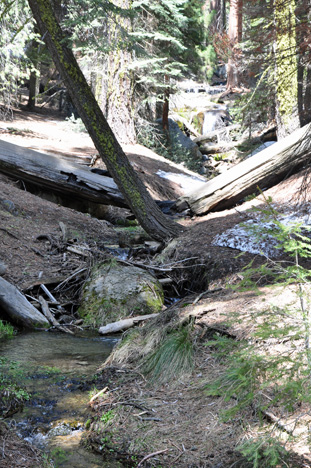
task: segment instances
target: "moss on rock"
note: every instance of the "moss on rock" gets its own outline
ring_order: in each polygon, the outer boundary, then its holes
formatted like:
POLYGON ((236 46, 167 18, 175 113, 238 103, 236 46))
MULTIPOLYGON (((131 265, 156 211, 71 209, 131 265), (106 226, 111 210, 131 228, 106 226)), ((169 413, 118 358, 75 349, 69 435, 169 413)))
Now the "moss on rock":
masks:
POLYGON ((88 323, 93 326, 101 326, 121 319, 131 315, 141 315, 158 312, 162 309, 164 301, 164 296, 161 284, 148 272, 139 268, 130 266, 124 266, 114 262, 98 264, 93 270, 83 289, 83 293, 81 305, 79 309, 79 314, 88 323))

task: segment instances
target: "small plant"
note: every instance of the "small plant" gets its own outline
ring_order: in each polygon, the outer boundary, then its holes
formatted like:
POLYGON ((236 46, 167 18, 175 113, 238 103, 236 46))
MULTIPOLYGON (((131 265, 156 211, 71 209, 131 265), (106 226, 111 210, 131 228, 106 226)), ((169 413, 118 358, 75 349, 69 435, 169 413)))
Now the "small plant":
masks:
POLYGON ((1 319, 0 322, 0 338, 11 338, 14 336, 15 332, 14 328, 11 324, 4 322, 1 319))
MULTIPOLYGON (((226 368, 217 380, 205 387, 208 395, 222 395, 226 401, 235 402, 229 409, 223 413, 223 418, 227 421, 251 406, 261 420, 271 408, 276 406, 283 412, 281 417, 286 418, 297 406, 300 402, 311 403, 311 271, 301 265, 301 258, 311 258, 311 242, 307 234, 307 229, 299 223, 286 224, 282 223, 272 205, 272 200, 264 197, 265 205, 264 209, 260 209, 261 226, 251 228, 251 234, 259 240, 266 235, 276 249, 281 249, 294 260, 284 263, 267 257, 267 262, 256 269, 251 263, 242 273, 243 279, 236 289, 258 289, 258 285, 267 282, 274 285, 296 288, 296 300, 285 307, 274 307, 264 304, 264 309, 251 315, 251 320, 254 331, 247 341, 237 341, 220 335, 206 344, 213 347, 226 364, 226 368), (274 340, 278 343, 286 343, 281 352, 276 348, 267 346, 267 340, 274 340)), ((239 450, 254 467, 288 466, 283 463, 285 451, 284 446, 286 442, 279 443, 273 426, 270 433, 262 439, 249 440, 240 446, 239 450)), ((291 436, 295 436, 293 428, 291 436)))
POLYGON ((102 423, 103 422, 105 424, 109 423, 114 417, 114 411, 112 410, 108 410, 108 411, 103 413, 100 419, 102 423))
POLYGON ((282 445, 272 437, 266 437, 268 438, 250 439, 239 445, 237 448, 248 461, 252 463, 253 468, 267 468, 281 466, 287 467, 286 459, 288 458, 288 454, 282 445))
POLYGON ((75 118, 74 115, 70 115, 72 116, 66 118, 66 122, 68 122, 66 125, 73 131, 77 133, 87 133, 87 131, 81 118, 75 118))

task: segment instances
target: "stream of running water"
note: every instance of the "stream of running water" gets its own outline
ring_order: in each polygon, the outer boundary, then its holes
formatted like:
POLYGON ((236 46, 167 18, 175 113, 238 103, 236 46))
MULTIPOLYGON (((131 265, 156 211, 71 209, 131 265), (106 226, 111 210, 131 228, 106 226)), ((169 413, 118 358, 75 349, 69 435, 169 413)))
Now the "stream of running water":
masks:
POLYGON ((118 340, 117 338, 106 338, 98 336, 84 336, 80 337, 57 333, 39 332, 22 333, 11 340, 0 341, 0 353, 1 359, 13 364, 23 376, 23 385, 32 397, 26 403, 23 411, 14 415, 14 423, 20 436, 46 451, 53 460, 55 468, 104 468, 120 467, 120 464, 105 463, 102 458, 84 449, 80 444, 84 424, 89 414, 89 410, 87 405, 90 398, 88 391, 84 391, 81 383, 95 374, 97 369, 105 360, 118 340))

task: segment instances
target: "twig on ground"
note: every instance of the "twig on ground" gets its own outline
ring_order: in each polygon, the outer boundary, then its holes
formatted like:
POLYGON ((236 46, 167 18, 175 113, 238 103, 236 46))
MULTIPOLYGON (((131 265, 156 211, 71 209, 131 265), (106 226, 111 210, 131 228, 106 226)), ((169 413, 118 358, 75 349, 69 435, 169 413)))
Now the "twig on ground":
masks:
POLYGON ((167 452, 169 450, 167 447, 167 449, 155 452, 152 453, 147 455, 141 460, 137 466, 137 468, 141 467, 144 462, 149 459, 163 453, 167 452))

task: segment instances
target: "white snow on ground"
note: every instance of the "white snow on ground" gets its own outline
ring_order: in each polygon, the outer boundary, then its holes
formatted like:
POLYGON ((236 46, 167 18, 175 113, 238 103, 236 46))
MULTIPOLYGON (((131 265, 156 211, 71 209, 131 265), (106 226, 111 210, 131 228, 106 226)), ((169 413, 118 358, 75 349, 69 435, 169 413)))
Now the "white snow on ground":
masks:
POLYGON ((193 190, 200 187, 206 183, 206 179, 202 178, 198 176, 192 176, 185 174, 180 173, 166 172, 162 170, 158 170, 156 174, 160 177, 163 178, 170 180, 180 185, 181 187, 185 192, 193 190))
MULTIPOLYGON (((240 224, 235 225, 233 228, 227 230, 221 234, 216 236, 213 242, 213 245, 227 247, 254 254, 258 254, 272 258, 280 255, 281 251, 275 247, 279 242, 266 232, 273 227, 273 222, 260 222, 260 218, 256 220, 249 220, 240 224), (255 228, 260 229, 260 239, 258 239, 251 231, 255 228)), ((287 226, 298 223, 304 226, 311 226, 311 215, 302 215, 300 216, 295 213, 288 213, 287 215, 278 215, 278 221, 287 226)), ((307 235, 306 231, 304 234, 307 235)))

